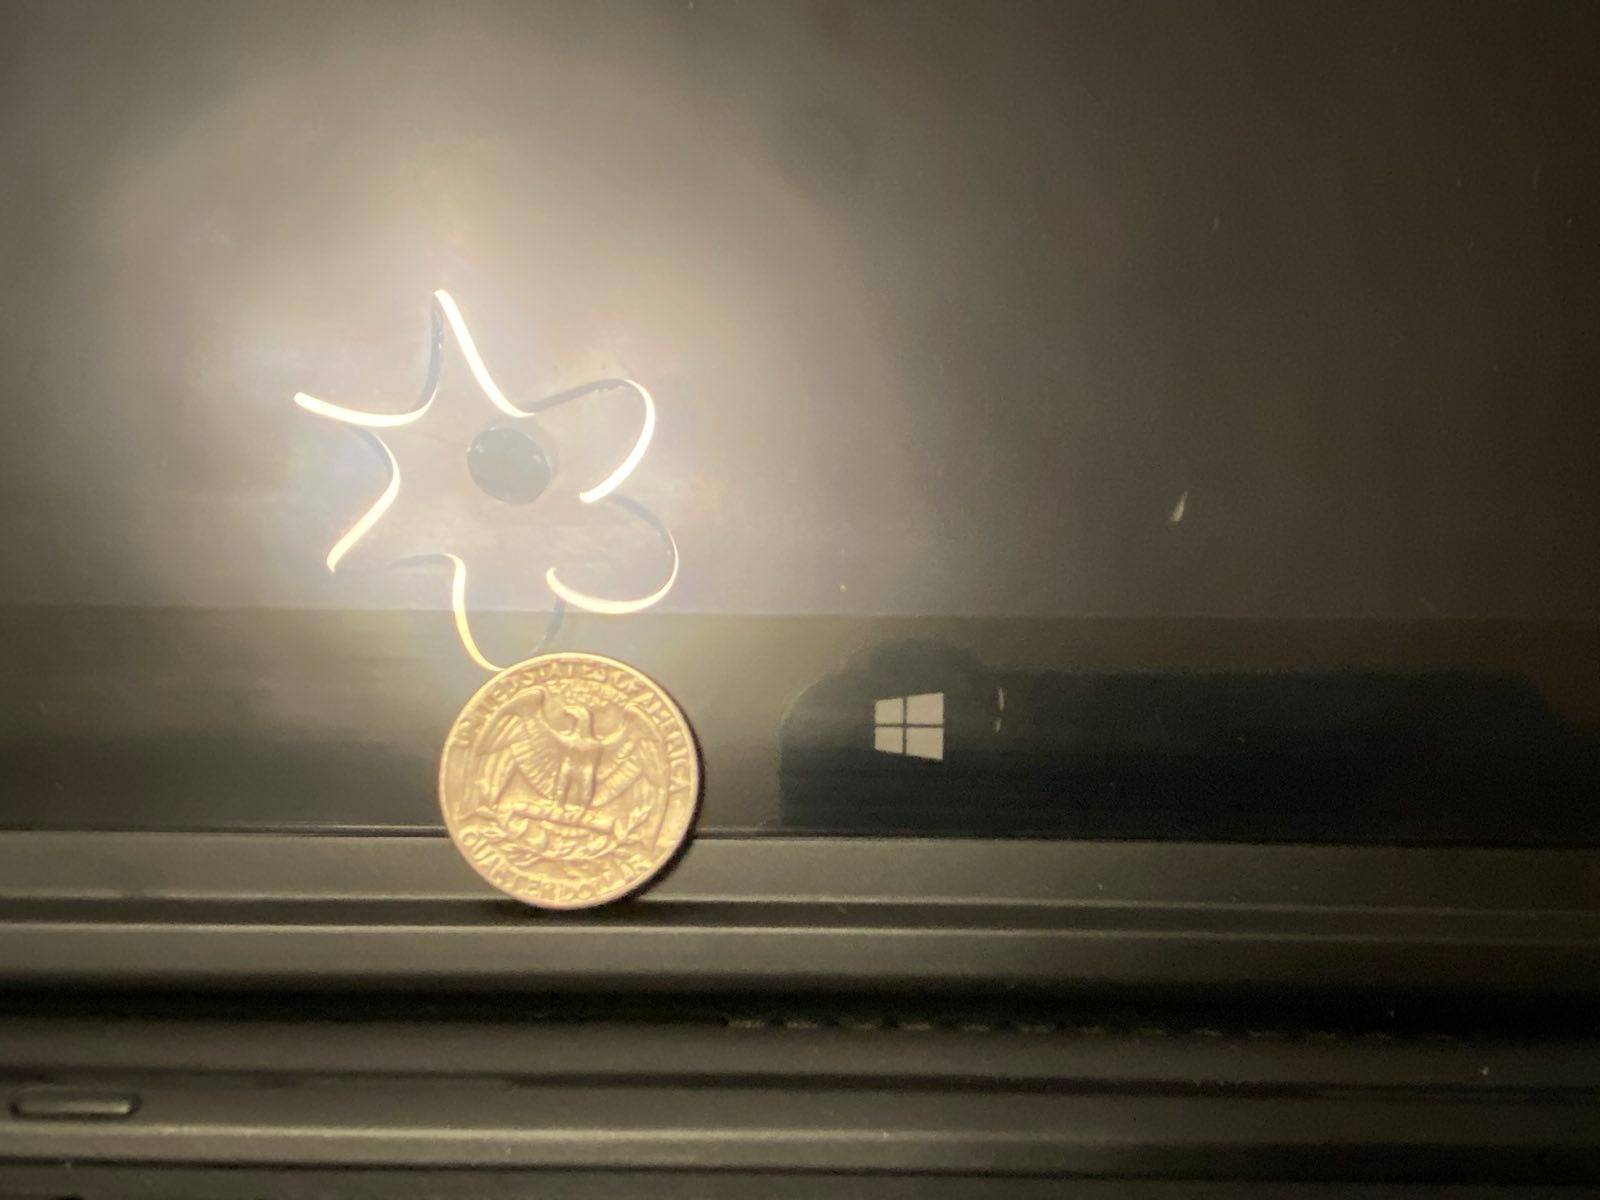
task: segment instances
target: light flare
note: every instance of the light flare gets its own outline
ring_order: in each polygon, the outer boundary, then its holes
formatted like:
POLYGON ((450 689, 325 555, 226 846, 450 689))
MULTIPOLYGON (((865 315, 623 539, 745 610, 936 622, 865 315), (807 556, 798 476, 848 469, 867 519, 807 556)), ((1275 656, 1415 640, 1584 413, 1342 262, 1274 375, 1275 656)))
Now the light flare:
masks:
POLYGON ((659 603, 674 587, 679 573, 680 557, 676 541, 665 527, 660 527, 671 549, 672 563, 668 577, 660 587, 645 596, 629 599, 609 599, 576 589, 560 580, 554 567, 547 568, 545 577, 547 585, 553 593, 575 607, 600 614, 623 615, 644 611, 659 603))
MULTIPOLYGON (((581 502, 592 505, 608 498, 643 519, 665 538, 671 553, 671 567, 664 584, 646 595, 632 598, 608 598, 580 590, 563 582, 553 566, 546 569, 545 582, 558 601, 598 614, 623 615, 644 611, 663 600, 677 582, 681 560, 676 540, 666 526, 641 506, 614 494, 638 467, 652 442, 657 423, 656 405, 648 388, 628 378, 609 378, 570 389, 524 409, 507 398, 491 376, 454 298, 444 288, 434 291, 435 327, 425 398, 417 407, 403 413, 374 413, 334 404, 304 392, 294 393, 294 404, 315 415, 354 426, 364 431, 399 428, 416 423, 429 412, 436 398, 440 367, 441 340, 438 317, 448 326, 476 383, 494 408, 516 419, 528 418, 545 409, 596 391, 629 388, 640 400, 643 412, 640 430, 630 450, 614 470, 594 486, 578 493, 581 502)), ((336 572, 342 560, 382 518, 398 497, 401 480, 400 466, 389 446, 377 433, 365 433, 384 455, 390 478, 376 500, 329 549, 325 560, 328 571, 336 572)), ((439 555, 451 564, 451 608, 457 634, 468 657, 487 671, 501 670, 482 651, 473 637, 466 605, 467 565, 460 556, 445 550, 439 555)))
POLYGON ((392 505, 399 492, 401 478, 398 463, 388 445, 378 435, 371 435, 373 441, 382 451, 390 469, 390 478, 382 493, 370 508, 331 547, 326 557, 326 567, 331 572, 336 571, 340 561, 381 518, 392 505))
POLYGON ((465 562, 456 554, 447 552, 442 556, 452 564, 451 597, 452 613, 459 638, 468 655, 480 666, 492 672, 496 672, 504 668, 489 660, 481 651, 471 633, 465 600, 467 569, 465 562))

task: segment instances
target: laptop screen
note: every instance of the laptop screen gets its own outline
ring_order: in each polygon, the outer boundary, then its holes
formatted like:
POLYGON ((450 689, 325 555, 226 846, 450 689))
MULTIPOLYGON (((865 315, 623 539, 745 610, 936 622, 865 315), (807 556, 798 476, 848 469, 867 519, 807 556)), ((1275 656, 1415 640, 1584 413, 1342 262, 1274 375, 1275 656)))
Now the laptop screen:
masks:
POLYGON ((1577 843, 1593 841, 1600 707, 1600 338, 1600 86, 1592 70, 1596 15, 1575 6, 697 3, 671 5, 21 4, 4 13, 0 445, 3 823, 23 827, 437 829, 432 767, 449 717, 495 666, 553 647, 616 654, 653 673, 683 703, 703 746, 706 830, 1577 843))

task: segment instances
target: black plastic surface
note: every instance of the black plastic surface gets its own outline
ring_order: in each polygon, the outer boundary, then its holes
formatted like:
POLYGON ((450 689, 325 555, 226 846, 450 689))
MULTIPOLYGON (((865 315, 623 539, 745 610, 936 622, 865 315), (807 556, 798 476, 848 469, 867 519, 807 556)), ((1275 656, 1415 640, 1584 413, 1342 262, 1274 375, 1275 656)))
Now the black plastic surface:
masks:
POLYGON ((541 914, 490 893, 444 839, 12 833, 0 835, 0 974, 11 983, 131 985, 218 983, 259 989, 294 984, 515 989, 691 990, 1160 987, 1198 989, 1261 987, 1411 989, 1469 996, 1600 996, 1600 901, 1593 852, 809 839, 703 839, 694 844, 675 872, 642 899, 589 913, 541 914))
POLYGON ((464 1019, 439 1010, 422 1023, 371 1016, 352 1027, 334 1004, 323 1018, 19 1017, 0 1029, 0 1084, 91 1076, 138 1088, 143 1104, 127 1121, 39 1122, 0 1118, 0 1165, 67 1160, 109 1187, 119 1163, 182 1172, 204 1166, 280 1173, 250 1176, 271 1197, 306 1170, 543 1171, 650 1172, 756 1171, 793 1177, 879 1175, 1125 1180, 1585 1184, 1600 1182, 1600 1076, 1592 1044, 1553 1036, 1506 1038, 1167 1026, 1123 1030, 1074 1024, 1069 1007, 1054 1020, 983 1017, 876 1020, 858 1003, 854 1017, 672 1020, 668 1004, 654 1018, 619 1021, 541 1016, 510 1005, 505 1016, 464 1019))
POLYGON ((874 1173, 783 1174, 768 1172, 498 1170, 492 1171, 281 1170, 126 1167, 0 1168, 0 1195, 6 1200, 526 1200, 531 1195, 559 1200, 832 1200, 843 1193, 860 1200, 1081 1200, 1507 1200, 1577 1200, 1586 1193, 1582 1187, 1464 1185, 1222 1182, 1198 1180, 1078 1179, 977 1176, 896 1176, 874 1173))

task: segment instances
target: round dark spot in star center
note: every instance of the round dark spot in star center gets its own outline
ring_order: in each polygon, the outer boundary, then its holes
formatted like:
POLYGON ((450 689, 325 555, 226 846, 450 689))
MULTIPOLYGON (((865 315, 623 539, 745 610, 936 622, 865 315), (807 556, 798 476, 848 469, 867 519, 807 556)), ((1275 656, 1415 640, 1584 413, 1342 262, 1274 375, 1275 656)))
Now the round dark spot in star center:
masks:
POLYGON ((543 493, 550 483, 553 473, 549 459, 536 441, 517 429, 498 427, 484 430, 472 442, 467 455, 468 468, 473 480, 484 493, 507 504, 522 505, 531 503, 543 493))

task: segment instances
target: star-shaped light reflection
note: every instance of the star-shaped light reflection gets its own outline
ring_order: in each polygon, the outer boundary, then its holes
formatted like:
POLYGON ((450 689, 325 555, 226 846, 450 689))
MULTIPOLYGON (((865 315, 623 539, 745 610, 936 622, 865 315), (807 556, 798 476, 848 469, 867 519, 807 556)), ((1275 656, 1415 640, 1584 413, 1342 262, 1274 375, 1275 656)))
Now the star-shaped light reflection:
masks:
MULTIPOLYGON (((663 583, 644 595, 609 597, 576 588, 563 579, 554 563, 547 566, 542 579, 557 602, 551 629, 564 604, 603 614, 637 613, 658 604, 673 588, 679 572, 679 551, 670 530, 650 512, 617 492, 643 461, 654 435, 657 420, 655 400, 643 385, 629 378, 613 377, 593 380, 526 405, 513 403, 493 380, 455 300, 443 289, 433 293, 431 341, 428 374, 417 406, 401 413, 375 413, 341 406, 298 391, 294 402, 310 413, 354 427, 378 450, 388 467, 388 481, 377 499, 333 544, 324 559, 330 572, 337 571, 348 555, 379 525, 401 494, 403 476, 400 459, 381 431, 423 428, 438 399, 446 330, 452 336, 479 391, 488 403, 484 416, 492 424, 471 441, 471 475, 483 494, 511 504, 529 504, 543 492, 550 466, 537 445, 504 421, 522 422, 558 406, 602 391, 628 390, 638 398, 643 413, 638 432, 625 456, 600 479, 575 494, 580 505, 610 504, 653 529, 670 550, 671 564, 663 583)), ((471 631, 466 596, 469 565, 452 543, 456 530, 436 524, 423 532, 421 554, 447 562, 451 568, 451 606, 457 631, 468 656, 488 670, 500 669, 482 653, 471 631)), ((468 463, 470 449, 452 438, 440 445, 452 464, 468 463)))

